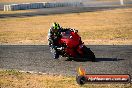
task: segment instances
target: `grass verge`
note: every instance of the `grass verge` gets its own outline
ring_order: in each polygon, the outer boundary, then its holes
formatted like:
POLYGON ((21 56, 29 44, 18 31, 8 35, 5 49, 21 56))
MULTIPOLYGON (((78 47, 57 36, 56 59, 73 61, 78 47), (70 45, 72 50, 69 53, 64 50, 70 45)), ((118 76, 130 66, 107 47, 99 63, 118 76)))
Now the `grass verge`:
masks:
MULTIPOLYGON (((58 22, 64 27, 69 27, 73 28, 78 29, 83 41, 87 44, 114 44, 121 45, 119 44, 127 45, 131 45, 132 43, 132 15, 131 17, 132 12, 132 8, 124 8, 122 9, 117 9, 100 11, 90 12, 79 13, 61 14, 52 15, 38 16, 33 16, 29 17, 25 16, 19 17, 7 17, 0 19, 0 43, 3 44, 47 44, 47 40, 46 38, 48 31, 48 30, 53 22, 58 22)), ((10 14, 10 12, 4 12, 5 15, 6 14, 10 14)), ((2 15, 4 14, 2 13, 0 13, 2 15)), ((19 12, 18 10, 17 13, 19 12)))
POLYGON ((71 88, 81 88, 79 87, 84 88, 131 88, 132 85, 130 84, 86 84, 82 86, 80 86, 76 83, 75 78, 76 77, 69 77, 58 75, 59 76, 55 75, 49 75, 37 74, 25 73, 14 70, 7 70, 5 71, 1 70, 0 73, 0 88, 68 88, 66 87, 71 88))

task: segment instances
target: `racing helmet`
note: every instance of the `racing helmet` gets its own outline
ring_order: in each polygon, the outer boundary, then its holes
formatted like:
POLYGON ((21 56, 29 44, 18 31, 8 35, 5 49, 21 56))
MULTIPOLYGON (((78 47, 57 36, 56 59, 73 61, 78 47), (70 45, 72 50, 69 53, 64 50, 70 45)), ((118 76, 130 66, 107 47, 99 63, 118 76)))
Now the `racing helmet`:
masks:
POLYGON ((54 22, 52 26, 54 30, 59 30, 60 29, 60 25, 58 23, 54 22))

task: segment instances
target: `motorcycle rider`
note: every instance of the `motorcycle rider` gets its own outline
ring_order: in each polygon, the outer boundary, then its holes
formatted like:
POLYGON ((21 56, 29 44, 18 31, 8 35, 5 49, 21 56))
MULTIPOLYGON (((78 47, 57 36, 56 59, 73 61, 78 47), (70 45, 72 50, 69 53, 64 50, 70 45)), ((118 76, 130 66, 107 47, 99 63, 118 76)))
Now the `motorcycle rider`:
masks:
POLYGON ((73 29, 68 28, 64 28, 60 27, 60 25, 58 23, 54 22, 51 28, 49 29, 48 38, 50 49, 53 49, 51 50, 54 54, 54 59, 58 59, 59 57, 59 53, 57 49, 59 47, 58 40, 58 39, 62 37, 61 34, 61 32, 66 32, 67 30, 76 31, 78 31, 73 29))
POLYGON ((59 58, 59 54, 57 49, 58 45, 57 39, 58 40, 61 36, 61 31, 63 30, 61 26, 60 28, 60 25, 58 23, 54 22, 52 26, 49 30, 48 37, 49 45, 52 50, 51 50, 54 54, 54 59, 58 59, 59 58))

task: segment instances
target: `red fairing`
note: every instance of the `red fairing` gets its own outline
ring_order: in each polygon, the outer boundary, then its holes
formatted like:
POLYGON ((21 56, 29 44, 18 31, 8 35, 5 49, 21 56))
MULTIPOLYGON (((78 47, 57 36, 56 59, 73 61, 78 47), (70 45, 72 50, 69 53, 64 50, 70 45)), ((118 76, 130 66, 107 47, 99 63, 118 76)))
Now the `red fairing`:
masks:
POLYGON ((62 32, 62 37, 59 41, 59 44, 64 44, 64 42, 67 46, 67 48, 65 48, 65 52, 69 55, 75 57, 76 57, 77 53, 77 52, 81 54, 83 54, 83 52, 81 50, 82 45, 83 46, 82 42, 80 42, 81 40, 80 36, 78 35, 79 34, 73 31, 69 31, 71 30, 64 32, 62 32), (81 45, 81 47, 79 46, 81 45))
POLYGON ((70 34, 62 37, 61 39, 61 43, 66 43, 69 48, 71 48, 76 47, 79 43, 80 37, 77 33, 71 32, 70 33, 70 34))

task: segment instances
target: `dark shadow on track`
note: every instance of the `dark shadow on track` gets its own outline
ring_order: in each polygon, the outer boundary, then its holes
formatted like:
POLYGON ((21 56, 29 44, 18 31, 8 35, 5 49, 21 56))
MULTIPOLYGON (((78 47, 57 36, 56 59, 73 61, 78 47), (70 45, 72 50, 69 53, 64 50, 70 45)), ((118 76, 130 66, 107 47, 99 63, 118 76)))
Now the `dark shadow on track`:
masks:
POLYGON ((112 58, 96 58, 96 62, 107 61, 120 61, 125 59, 112 58))
MULTIPOLYGON (((112 58, 96 58, 96 61, 95 62, 108 61, 120 61, 125 59, 112 58)), ((81 58, 75 58, 71 60, 64 60, 66 61, 70 61, 83 62, 93 62, 87 59, 81 58)))
POLYGON ((44 16, 58 14, 62 14, 75 13, 90 12, 100 11, 109 10, 120 8, 127 8, 123 6, 124 7, 120 6, 113 6, 111 7, 64 7, 60 8, 62 7, 54 8, 48 8, 38 9, 33 12, 18 13, 10 14, 0 14, 0 18, 22 18, 29 17, 40 16, 44 16))

